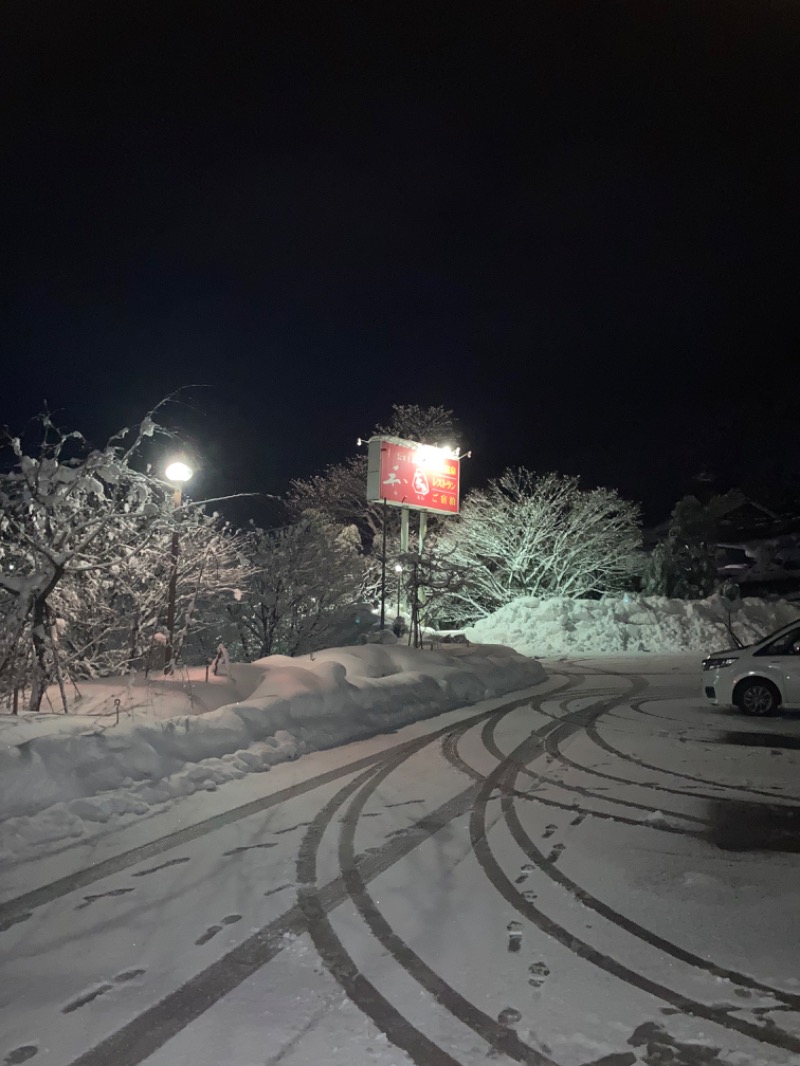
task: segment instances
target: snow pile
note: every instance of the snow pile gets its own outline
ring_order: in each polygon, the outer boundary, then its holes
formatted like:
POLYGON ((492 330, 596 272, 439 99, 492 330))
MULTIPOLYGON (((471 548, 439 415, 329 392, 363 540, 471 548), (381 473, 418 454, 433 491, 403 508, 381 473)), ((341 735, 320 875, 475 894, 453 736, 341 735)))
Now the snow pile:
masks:
MULTIPOLYGON (((728 602, 717 596, 701 601, 686 601, 661 597, 628 595, 594 601, 562 598, 521 597, 465 630, 471 641, 504 644, 525 655, 542 656, 589 654, 709 652, 731 647, 734 643, 727 628, 728 602)), ((748 645, 800 616, 798 605, 786 602, 745 599, 737 603, 731 617, 733 631, 741 642, 748 645)))
POLYGON ((504 647, 451 646, 438 651, 423 651, 399 645, 369 645, 323 651, 303 660, 274 655, 258 662, 231 666, 231 681, 241 699, 205 713, 145 721, 46 716, 4 719, 0 740, 0 859, 7 860, 66 838, 82 838, 92 824, 108 822, 114 815, 141 815, 174 799, 258 771, 308 752, 398 728, 411 722, 484 699, 538 684, 545 676, 542 666, 504 647))

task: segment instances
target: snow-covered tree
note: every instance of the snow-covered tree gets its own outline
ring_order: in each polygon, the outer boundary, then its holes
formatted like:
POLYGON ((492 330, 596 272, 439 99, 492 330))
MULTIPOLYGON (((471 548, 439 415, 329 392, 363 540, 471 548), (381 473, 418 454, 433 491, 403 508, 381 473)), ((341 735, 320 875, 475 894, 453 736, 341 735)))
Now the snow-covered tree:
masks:
POLYGON ((66 711, 68 679, 122 669, 143 652, 163 614, 167 586, 162 569, 172 564, 171 546, 176 523, 180 524, 184 548, 179 557, 179 636, 182 640, 201 597, 232 583, 235 552, 210 519, 191 508, 175 511, 170 486, 133 465, 145 442, 158 428, 149 414, 134 430, 120 432, 102 449, 91 449, 80 434, 62 432, 45 413, 25 439, 6 433, 1 439, 7 460, 0 475, 0 697, 8 699, 21 690, 30 689, 29 708, 38 711, 48 685, 57 682, 66 711))
POLYGON ((340 527, 316 517, 307 517, 290 526, 274 531, 254 529, 247 535, 246 551, 253 570, 239 602, 229 607, 228 611, 236 627, 245 657, 253 659, 276 653, 299 655, 324 647, 342 622, 342 611, 358 601, 363 563, 357 534, 352 527, 340 527))
MULTIPOLYGON (((366 497, 367 471, 367 453, 363 452, 341 463, 332 464, 319 474, 292 482, 289 498, 290 509, 295 515, 318 516, 341 526, 354 525, 359 532, 365 555, 381 550, 385 513, 387 522, 387 541, 396 542, 394 555, 399 545, 400 514, 393 507, 385 511, 381 504, 368 503, 366 497)), ((440 406, 394 405, 389 423, 375 426, 372 434, 402 438, 428 444, 459 444, 456 421, 452 411, 440 406)))
POLYGON ((424 406, 413 404, 395 404, 392 408, 392 414, 387 424, 377 424, 373 431, 373 435, 396 437, 426 444, 455 447, 460 444, 460 431, 453 411, 440 405, 432 406, 424 406))
POLYGON ((693 496, 687 496, 678 501, 673 510, 667 535, 653 550, 645 568, 643 578, 643 589, 646 593, 686 599, 704 598, 712 592, 718 583, 716 555, 717 524, 730 510, 744 502, 745 498, 741 492, 734 491, 726 494, 715 496, 705 504, 693 496))
POLYGON ((517 597, 558 595, 576 598, 592 596, 626 587, 639 566, 640 530, 638 507, 607 488, 583 489, 578 478, 552 473, 539 477, 524 469, 513 469, 466 497, 460 516, 448 522, 440 536, 438 546, 464 574, 463 585, 448 595, 448 608, 459 623, 470 622, 493 611, 517 597))
POLYGON ((455 594, 462 590, 467 579, 467 572, 451 560, 452 548, 448 554, 439 547, 405 553, 400 556, 400 564, 403 568, 400 577, 409 611, 409 642, 416 647, 422 647, 422 629, 433 624, 452 601, 455 594))
POLYGON ((343 527, 354 526, 358 531, 365 551, 370 552, 374 543, 381 539, 383 526, 383 508, 379 505, 368 503, 366 497, 367 473, 367 453, 361 453, 341 463, 328 465, 322 472, 307 479, 292 480, 289 501, 290 512, 297 517, 316 517, 343 527))
POLYGON ((110 567, 100 567, 84 575, 80 583, 68 582, 59 586, 54 595, 54 608, 64 622, 60 639, 60 652, 76 677, 118 674, 130 668, 155 669, 163 665, 167 645, 167 602, 173 567, 175 580, 175 620, 171 654, 175 662, 184 657, 188 638, 198 657, 204 654, 197 646, 211 629, 212 633, 205 652, 215 645, 219 619, 247 578, 250 569, 243 556, 243 538, 218 518, 187 502, 178 511, 168 510, 147 519, 147 528, 140 528, 141 543, 132 552, 129 547, 107 544, 107 558, 113 560, 110 567), (178 550, 174 557, 172 549, 176 542, 178 550))

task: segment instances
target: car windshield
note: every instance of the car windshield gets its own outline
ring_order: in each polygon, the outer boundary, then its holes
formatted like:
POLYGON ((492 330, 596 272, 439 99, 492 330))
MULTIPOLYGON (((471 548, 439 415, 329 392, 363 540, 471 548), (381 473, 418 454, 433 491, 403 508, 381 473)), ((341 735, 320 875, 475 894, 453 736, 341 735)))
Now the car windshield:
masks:
POLYGON ((792 648, 800 639, 800 625, 796 625, 787 630, 777 631, 777 635, 772 635, 764 641, 758 651, 762 654, 771 654, 775 655, 788 654, 792 648))

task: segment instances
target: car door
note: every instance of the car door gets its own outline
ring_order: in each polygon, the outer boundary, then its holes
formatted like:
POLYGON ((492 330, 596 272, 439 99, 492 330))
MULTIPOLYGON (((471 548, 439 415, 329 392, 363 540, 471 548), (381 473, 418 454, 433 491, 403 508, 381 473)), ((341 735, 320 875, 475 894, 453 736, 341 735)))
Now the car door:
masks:
POLYGON ((760 665, 766 677, 773 676, 779 683, 783 693, 784 703, 790 706, 800 706, 800 625, 783 634, 770 644, 759 650, 756 655, 761 661, 760 665))

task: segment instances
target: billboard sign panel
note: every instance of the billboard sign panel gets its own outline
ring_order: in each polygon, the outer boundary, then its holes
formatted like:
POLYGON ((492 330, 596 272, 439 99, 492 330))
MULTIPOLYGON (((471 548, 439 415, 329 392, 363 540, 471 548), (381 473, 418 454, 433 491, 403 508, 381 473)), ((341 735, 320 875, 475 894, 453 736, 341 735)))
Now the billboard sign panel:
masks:
POLYGON ((369 442, 367 497, 370 502, 379 502, 442 514, 459 514, 460 460, 447 449, 391 438, 373 438, 369 442))

